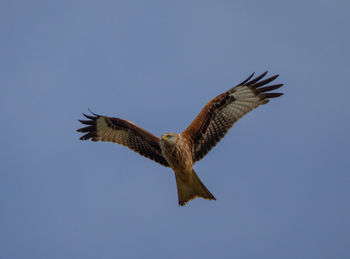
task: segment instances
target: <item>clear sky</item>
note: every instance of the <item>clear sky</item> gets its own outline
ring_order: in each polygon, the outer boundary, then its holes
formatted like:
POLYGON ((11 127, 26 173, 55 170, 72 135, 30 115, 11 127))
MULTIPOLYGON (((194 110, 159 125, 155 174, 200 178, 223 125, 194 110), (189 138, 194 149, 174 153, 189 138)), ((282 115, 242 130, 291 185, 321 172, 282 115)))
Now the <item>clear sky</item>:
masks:
POLYGON ((0 4, 0 104, 1 112, 0 147, 0 258, 12 259, 143 258, 316 258, 350 258, 350 168, 349 153, 350 112, 348 104, 350 93, 350 34, 349 1, 280 1, 276 0, 200 1, 5 1, 0 4), (244 79, 253 71, 260 73, 266 70, 280 75, 277 81, 286 85, 281 89, 285 95, 250 113, 237 123, 226 136, 195 168, 203 182, 216 197, 217 202, 194 199, 185 207, 178 207, 175 180, 172 171, 138 155, 124 147, 109 143, 81 142, 76 129, 81 126, 77 120, 91 108, 95 113, 128 119, 159 136, 164 132, 181 132, 199 112, 206 102, 244 79))

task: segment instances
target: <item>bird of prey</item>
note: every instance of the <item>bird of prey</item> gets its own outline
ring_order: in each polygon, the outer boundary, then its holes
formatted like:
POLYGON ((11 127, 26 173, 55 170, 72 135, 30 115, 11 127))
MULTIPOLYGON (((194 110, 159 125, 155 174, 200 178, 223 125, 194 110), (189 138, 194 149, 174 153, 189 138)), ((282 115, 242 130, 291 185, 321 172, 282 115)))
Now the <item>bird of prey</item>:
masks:
POLYGON ((260 105, 268 103, 270 98, 280 97, 282 93, 274 92, 270 92, 284 85, 280 84, 267 85, 278 77, 277 75, 264 79, 267 71, 253 79, 254 73, 241 83, 216 97, 207 103, 198 115, 186 129, 181 133, 164 133, 160 138, 142 128, 127 120, 99 115, 94 113, 91 115, 82 114, 89 120, 79 120, 82 124, 89 125, 76 130, 85 134, 79 139, 86 140, 112 142, 123 145, 144 156, 155 161, 164 166, 172 168, 174 172, 177 186, 178 198, 179 205, 182 206, 194 198, 199 197, 209 200, 217 200, 200 180, 193 168, 194 163, 203 158, 224 136, 233 125, 237 121, 243 116, 260 105))

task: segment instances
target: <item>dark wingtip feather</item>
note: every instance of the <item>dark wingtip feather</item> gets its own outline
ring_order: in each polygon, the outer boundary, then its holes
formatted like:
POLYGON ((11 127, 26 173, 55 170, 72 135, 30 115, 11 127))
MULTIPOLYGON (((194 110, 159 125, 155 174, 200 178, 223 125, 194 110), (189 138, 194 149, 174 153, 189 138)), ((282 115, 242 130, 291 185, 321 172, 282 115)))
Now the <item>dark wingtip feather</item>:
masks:
POLYGON ((270 77, 262 81, 259 81, 254 84, 250 85, 253 88, 257 88, 261 86, 265 85, 275 80, 279 75, 277 74, 275 75, 270 77))
POLYGON ((262 79, 268 72, 269 71, 265 71, 265 72, 258 76, 252 80, 246 83, 247 86, 250 86, 262 79))
POLYGON ((92 112, 90 108, 88 108, 89 112, 97 117, 99 117, 101 116, 97 114, 93 112, 92 112))
POLYGON ((283 93, 264 93, 260 95, 263 99, 274 98, 278 97, 283 95, 283 93))
POLYGON ((283 86, 283 84, 274 84, 276 85, 272 85, 264 87, 258 88, 255 90, 257 93, 261 93, 270 91, 275 90, 283 86))
POLYGON ((279 93, 269 92, 278 89, 284 85, 282 84, 266 85, 273 81, 280 76, 279 75, 279 74, 274 75, 266 79, 262 80, 260 79, 264 78, 268 71, 266 71, 260 75, 252 80, 246 83, 246 87, 247 86, 254 91, 256 95, 258 95, 264 102, 262 103, 267 103, 269 98, 275 98, 280 96, 284 94, 283 93, 279 93))
POLYGON ((96 121, 98 118, 100 116, 94 113, 89 109, 89 111, 95 116, 88 115, 83 113, 83 116, 90 120, 78 120, 79 122, 85 125, 89 125, 86 127, 85 127, 77 129, 77 132, 86 133, 86 134, 81 137, 80 136, 80 140, 87 140, 91 138, 92 140, 97 136, 96 133, 96 121))
POLYGON ((89 119, 92 120, 96 120, 97 117, 88 115, 83 113, 82 112, 83 116, 84 116, 89 119))
POLYGON ((87 140, 91 138, 95 138, 96 137, 96 133, 94 132, 88 132, 88 133, 84 135, 81 137, 80 136, 80 140, 87 140))
POLYGON ((253 72, 249 77, 237 85, 244 85, 246 83, 254 76, 255 72, 253 72))
POLYGON ((96 131, 96 127, 97 126, 94 125, 90 126, 78 129, 79 132, 87 132, 96 131))
POLYGON ((95 120, 81 120, 79 119, 78 121, 83 124, 88 125, 94 125, 95 124, 95 120))

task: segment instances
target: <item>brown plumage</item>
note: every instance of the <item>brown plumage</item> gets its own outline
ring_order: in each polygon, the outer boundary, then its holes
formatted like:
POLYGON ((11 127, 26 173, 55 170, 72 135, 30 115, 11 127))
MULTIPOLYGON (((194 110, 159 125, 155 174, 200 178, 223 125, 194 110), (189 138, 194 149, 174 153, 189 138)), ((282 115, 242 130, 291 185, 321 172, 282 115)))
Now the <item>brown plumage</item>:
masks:
POLYGON ((279 76, 277 75, 262 80, 268 72, 266 72, 253 79, 254 73, 241 83, 208 102, 199 114, 185 130, 181 134, 170 133, 166 133, 160 138, 126 120, 97 115, 93 113, 93 116, 83 114, 88 120, 78 120, 82 123, 89 126, 77 130, 85 134, 80 139, 85 140, 114 142, 125 146, 146 157, 174 170, 178 193, 179 205, 183 206, 190 200, 196 197, 200 197, 205 199, 214 200, 216 199, 203 184, 193 169, 193 164, 203 158, 224 136, 233 125, 237 121, 243 116, 260 105, 269 102, 269 98, 281 97, 282 93, 270 92, 283 86, 283 84, 266 85, 275 80, 279 76))

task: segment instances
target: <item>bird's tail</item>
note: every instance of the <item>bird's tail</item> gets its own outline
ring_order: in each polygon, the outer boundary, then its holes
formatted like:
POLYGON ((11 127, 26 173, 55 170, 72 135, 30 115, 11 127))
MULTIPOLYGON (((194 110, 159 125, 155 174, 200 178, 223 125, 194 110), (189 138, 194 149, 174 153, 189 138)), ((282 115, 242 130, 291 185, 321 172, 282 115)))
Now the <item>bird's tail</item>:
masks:
POLYGON ((216 199, 205 186, 201 181, 193 169, 192 170, 192 175, 189 179, 188 181, 184 181, 181 177, 181 176, 175 173, 176 181, 177 185, 178 195, 179 204, 180 206, 184 206, 187 202, 197 197, 200 197, 209 200, 216 200, 216 199))

